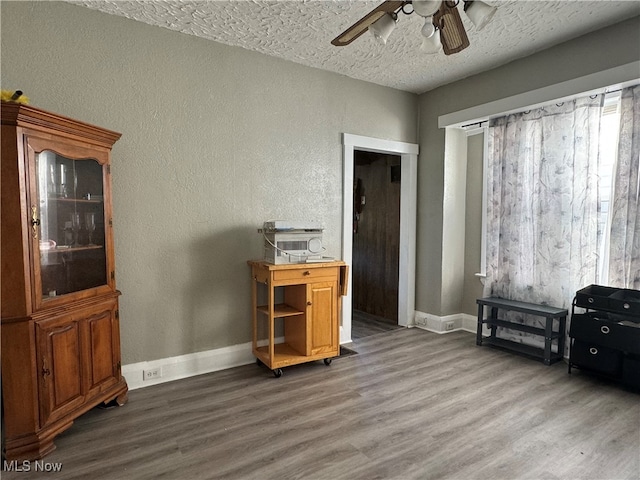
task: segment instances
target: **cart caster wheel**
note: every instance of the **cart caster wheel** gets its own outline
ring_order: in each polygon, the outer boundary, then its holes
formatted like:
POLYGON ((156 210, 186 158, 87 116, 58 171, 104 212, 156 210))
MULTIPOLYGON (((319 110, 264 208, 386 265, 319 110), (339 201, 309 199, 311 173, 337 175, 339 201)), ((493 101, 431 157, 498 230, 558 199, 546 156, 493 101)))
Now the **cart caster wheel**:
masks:
POLYGON ((282 370, 283 369, 278 368, 274 370, 273 369, 274 376, 277 378, 281 377, 283 373, 282 370))
POLYGON ((324 359, 324 361, 325 365, 329 366, 330 364, 331 366, 332 360, 331 358, 328 358, 324 359))

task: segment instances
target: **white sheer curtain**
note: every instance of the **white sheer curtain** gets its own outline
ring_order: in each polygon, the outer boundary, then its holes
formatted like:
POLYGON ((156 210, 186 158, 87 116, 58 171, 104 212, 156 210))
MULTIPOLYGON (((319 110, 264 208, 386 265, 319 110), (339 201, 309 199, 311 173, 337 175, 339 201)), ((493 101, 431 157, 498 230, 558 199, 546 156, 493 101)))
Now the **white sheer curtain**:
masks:
POLYGON ((621 95, 620 128, 617 157, 615 166, 613 192, 609 234, 608 285, 621 288, 640 289, 640 100, 640 85, 623 90, 621 95))
MULTIPOLYGON (((489 129, 489 151, 487 181, 487 276, 483 294, 569 308, 577 290, 594 282, 597 269, 598 150, 600 122, 603 97, 589 97, 495 119, 489 129)), ((529 344, 527 333, 507 332, 503 336, 529 344)), ((521 318, 524 323, 539 322, 534 318, 521 318)))

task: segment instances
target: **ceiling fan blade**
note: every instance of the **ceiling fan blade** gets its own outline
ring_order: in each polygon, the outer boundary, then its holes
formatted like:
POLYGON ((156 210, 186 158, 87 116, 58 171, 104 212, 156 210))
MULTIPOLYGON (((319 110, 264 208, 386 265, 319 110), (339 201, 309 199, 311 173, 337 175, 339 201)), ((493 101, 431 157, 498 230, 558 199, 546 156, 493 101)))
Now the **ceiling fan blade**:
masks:
POLYGON ((457 53, 468 47, 470 43, 468 38, 455 2, 444 0, 440 8, 434 16, 434 23, 441 29, 441 41, 445 55, 457 53))
POLYGON ((369 13, 342 33, 331 42, 335 46, 345 46, 349 44, 361 35, 366 32, 370 25, 374 23, 386 14, 394 12, 399 9, 407 3, 407 1, 385 1, 369 13))

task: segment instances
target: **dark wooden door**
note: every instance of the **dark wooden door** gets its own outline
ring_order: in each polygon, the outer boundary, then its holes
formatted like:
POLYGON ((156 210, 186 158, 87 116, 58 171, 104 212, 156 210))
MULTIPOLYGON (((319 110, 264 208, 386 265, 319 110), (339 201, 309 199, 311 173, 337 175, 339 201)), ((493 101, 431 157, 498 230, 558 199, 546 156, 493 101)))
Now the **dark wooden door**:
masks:
MULTIPOLYGON (((397 175, 401 161, 399 156, 356 151, 355 157, 354 180, 361 183, 358 192, 365 199, 358 217, 354 219, 353 248, 353 308, 374 315, 398 322, 399 242, 400 216, 400 179, 397 175)), ((362 201, 358 195, 354 195, 354 205, 362 201)))

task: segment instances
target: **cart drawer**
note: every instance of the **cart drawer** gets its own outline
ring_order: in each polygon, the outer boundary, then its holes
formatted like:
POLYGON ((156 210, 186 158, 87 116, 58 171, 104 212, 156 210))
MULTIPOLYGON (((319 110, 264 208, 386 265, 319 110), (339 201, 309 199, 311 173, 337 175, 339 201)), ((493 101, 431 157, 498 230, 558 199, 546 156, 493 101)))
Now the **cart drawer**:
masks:
POLYGON ((273 277, 274 281, 291 280, 300 280, 305 282, 309 279, 317 279, 321 278, 326 279, 338 279, 338 267, 321 267, 319 268, 304 268, 298 269, 276 270, 273 273, 273 277))
POLYGON ((572 364, 598 372, 610 375, 617 376, 621 375, 623 356, 622 352, 595 344, 575 340, 571 348, 570 360, 572 364))
POLYGON ((603 319, 600 319, 595 316, 588 314, 577 314, 572 317, 570 329, 570 336, 581 341, 588 342, 607 347, 613 348, 630 353, 640 353, 640 328, 623 325, 603 319))

